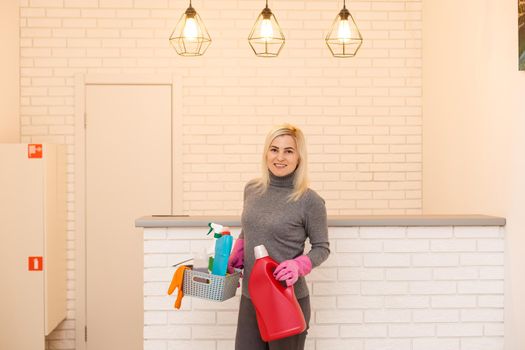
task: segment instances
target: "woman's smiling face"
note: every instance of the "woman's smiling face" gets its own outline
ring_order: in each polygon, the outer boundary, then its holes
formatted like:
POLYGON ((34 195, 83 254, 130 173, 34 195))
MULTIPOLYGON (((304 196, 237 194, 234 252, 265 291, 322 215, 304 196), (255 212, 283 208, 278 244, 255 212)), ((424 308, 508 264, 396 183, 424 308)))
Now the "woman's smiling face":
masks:
POLYGON ((281 135, 274 138, 267 152, 266 158, 268 169, 276 176, 282 177, 293 173, 297 167, 299 161, 299 157, 295 140, 291 135, 281 135))

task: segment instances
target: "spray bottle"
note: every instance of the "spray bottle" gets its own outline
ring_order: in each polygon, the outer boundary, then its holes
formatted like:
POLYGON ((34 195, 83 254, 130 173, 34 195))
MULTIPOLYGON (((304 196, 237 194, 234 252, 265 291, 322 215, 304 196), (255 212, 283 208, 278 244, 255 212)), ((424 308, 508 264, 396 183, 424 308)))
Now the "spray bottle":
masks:
POLYGON ((210 230, 208 233, 214 232, 214 237, 218 239, 215 244, 215 255, 212 270, 212 274, 221 276, 225 276, 227 271, 228 261, 232 246, 233 242, 233 238, 230 233, 229 228, 223 226, 215 223, 209 223, 210 230))

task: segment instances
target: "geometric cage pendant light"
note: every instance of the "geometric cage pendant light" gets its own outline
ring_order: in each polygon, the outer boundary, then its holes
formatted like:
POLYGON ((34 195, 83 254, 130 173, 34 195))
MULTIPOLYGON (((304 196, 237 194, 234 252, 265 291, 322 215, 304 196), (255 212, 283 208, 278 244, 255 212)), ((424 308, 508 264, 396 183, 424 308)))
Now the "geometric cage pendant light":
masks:
MULTIPOLYGON (((171 34, 169 40, 171 45, 180 56, 198 56, 203 55, 210 45, 212 40, 200 16, 192 6, 192 0, 189 0, 189 6, 179 20, 171 34)), ((261 12, 252 28, 248 38, 249 44, 256 55, 260 57, 277 57, 285 43, 285 38, 277 19, 268 6, 268 0, 266 0, 266 6, 261 12)), ((335 18, 325 39, 326 44, 334 57, 354 57, 362 44, 363 38, 352 16, 346 7, 346 0, 343 0, 343 7, 335 18)))
POLYGON ((258 17, 249 35, 248 40, 251 47, 256 55, 260 57, 274 57, 278 56, 285 42, 285 38, 275 16, 269 8, 268 5, 268 0, 266 0, 266 5, 258 17))
POLYGON ((196 11, 192 6, 191 0, 189 2, 189 6, 178 22, 169 38, 170 43, 179 55, 186 56, 198 56, 203 55, 211 43, 211 38, 202 20, 196 11))
POLYGON ((346 8, 346 0, 344 0, 343 8, 336 17, 325 39, 326 43, 334 57, 341 57, 343 58, 355 56, 362 44, 363 39, 359 30, 351 14, 346 8))

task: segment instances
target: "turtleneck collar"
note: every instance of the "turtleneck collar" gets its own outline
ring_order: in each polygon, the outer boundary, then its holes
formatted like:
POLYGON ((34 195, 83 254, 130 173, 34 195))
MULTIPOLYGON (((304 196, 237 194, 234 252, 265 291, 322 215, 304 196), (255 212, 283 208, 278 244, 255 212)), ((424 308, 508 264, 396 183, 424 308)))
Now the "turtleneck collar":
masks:
POLYGON ((270 186, 286 188, 293 188, 294 186, 294 182, 295 172, 292 173, 288 175, 280 177, 275 175, 270 171, 269 170, 270 180, 270 186))

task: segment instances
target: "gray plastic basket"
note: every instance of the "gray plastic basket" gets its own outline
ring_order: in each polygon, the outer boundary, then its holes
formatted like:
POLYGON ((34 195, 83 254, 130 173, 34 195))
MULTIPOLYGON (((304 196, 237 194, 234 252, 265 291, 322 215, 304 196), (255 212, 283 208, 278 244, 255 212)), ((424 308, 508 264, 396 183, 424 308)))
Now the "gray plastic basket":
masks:
POLYGON ((219 276, 198 271, 188 270, 190 269, 184 271, 183 289, 184 295, 188 295, 200 298, 216 301, 224 301, 235 296, 239 281, 240 275, 240 271, 226 276, 219 276))

